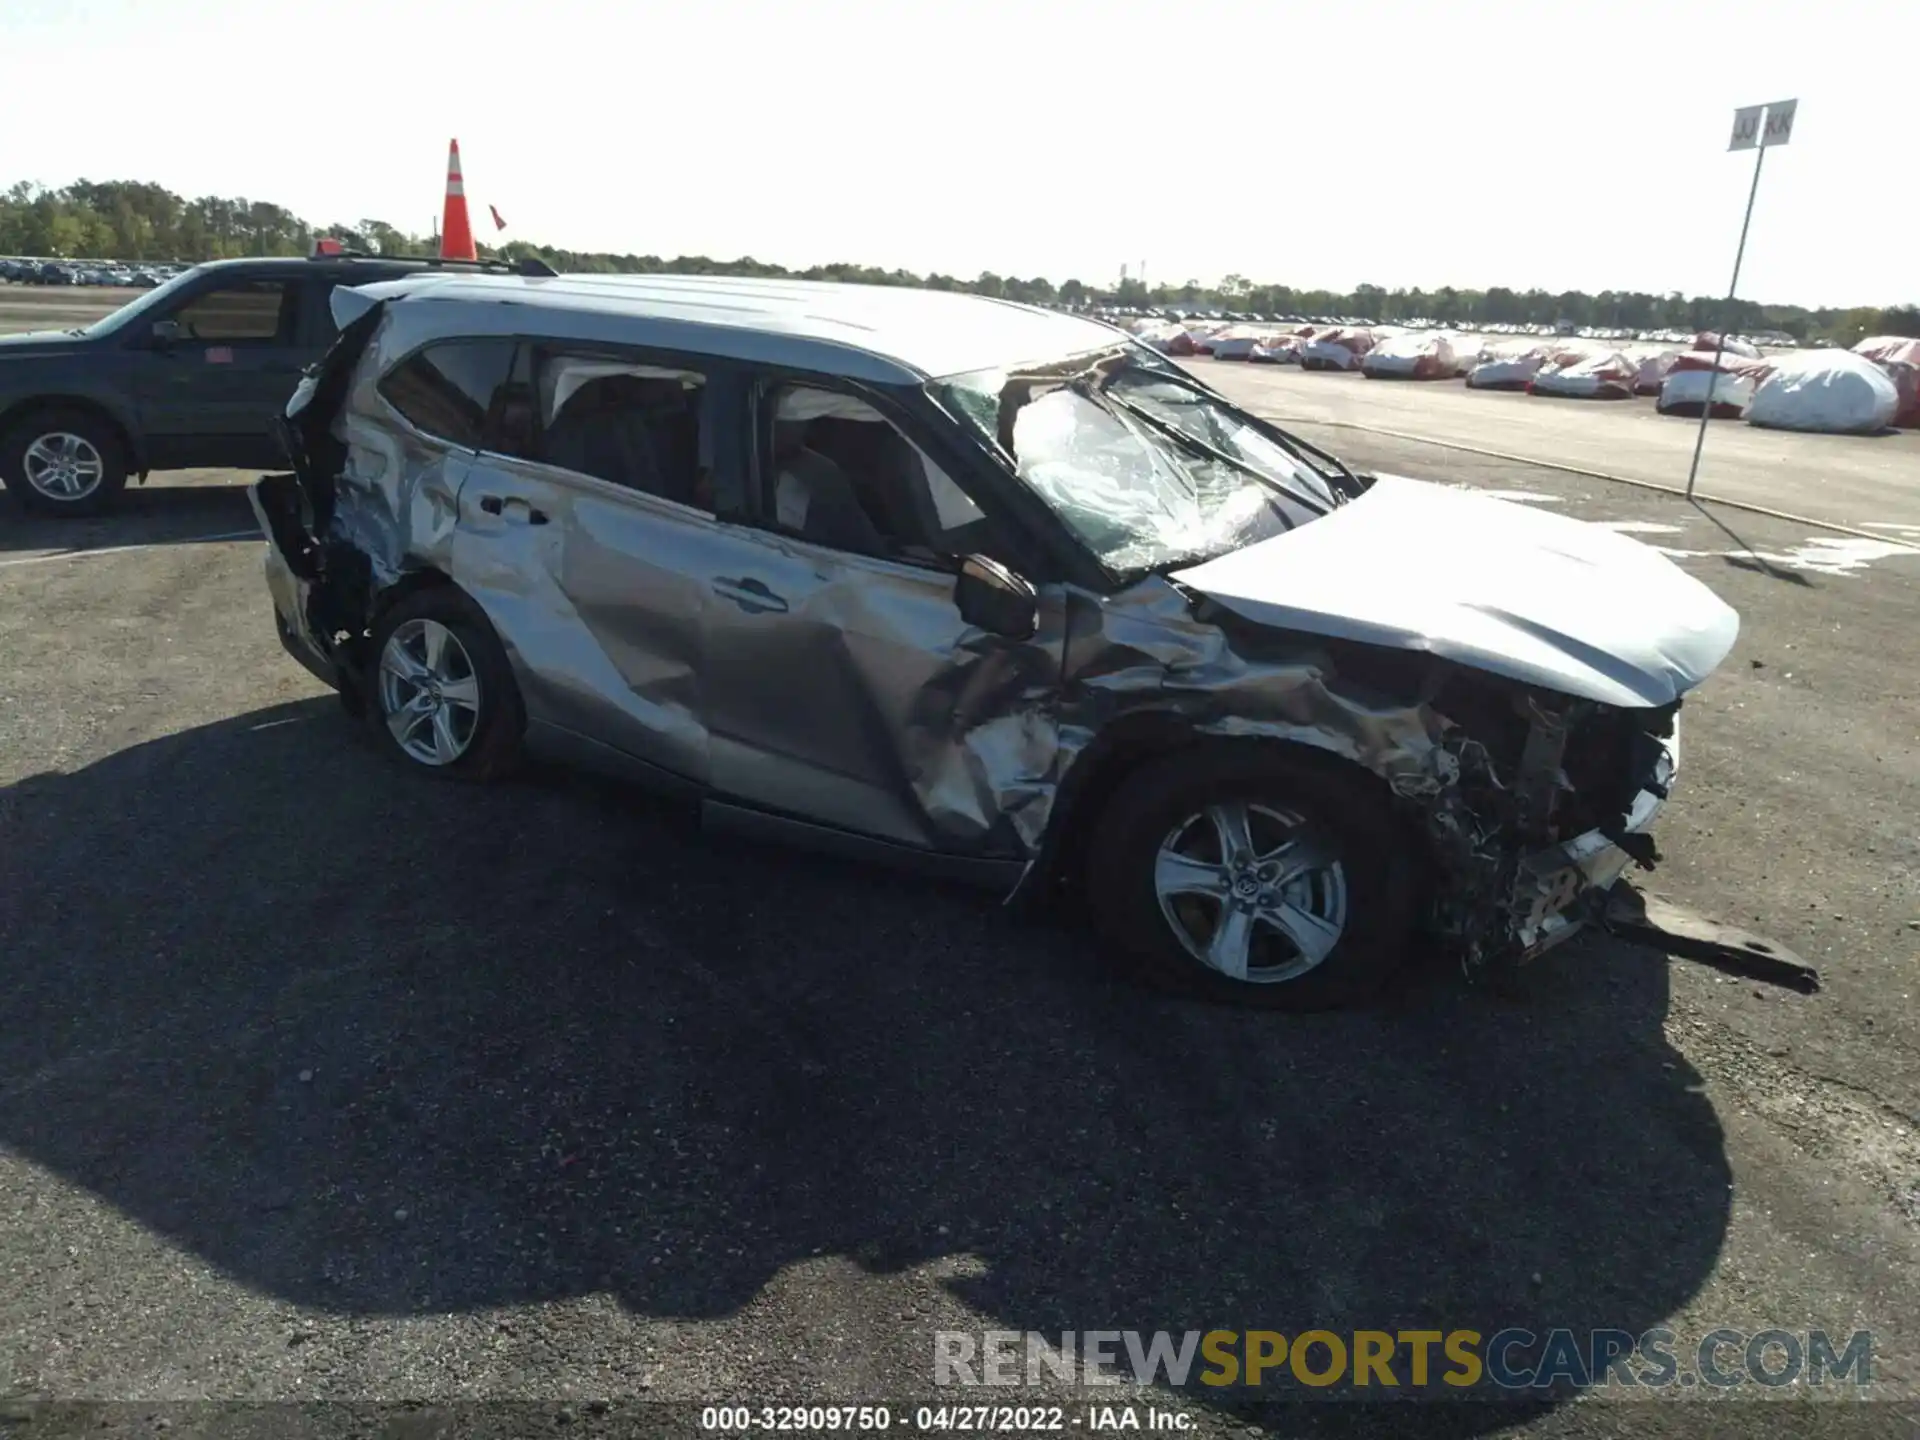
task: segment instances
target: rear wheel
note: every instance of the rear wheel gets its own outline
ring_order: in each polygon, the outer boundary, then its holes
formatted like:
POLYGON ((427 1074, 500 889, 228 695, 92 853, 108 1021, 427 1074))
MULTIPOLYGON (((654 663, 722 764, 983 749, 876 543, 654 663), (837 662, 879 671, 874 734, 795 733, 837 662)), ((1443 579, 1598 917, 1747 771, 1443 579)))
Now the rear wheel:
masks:
POLYGON ((1149 764, 1125 783, 1102 816, 1088 857, 1087 894, 1102 937, 1153 982, 1218 1000, 1267 1008, 1313 1010, 1357 1002, 1373 994, 1404 954, 1413 916, 1413 858, 1406 838, 1373 778, 1276 747, 1237 746, 1180 753, 1149 764))
POLYGON ((0 478, 22 506, 41 515, 96 516, 111 507, 128 481, 125 447, 112 425, 86 411, 51 409, 29 415, 0 437, 0 478))
POLYGON ((509 773, 520 761, 523 724, 520 696, 506 654, 482 611, 452 586, 438 586, 404 598, 383 616, 373 635, 374 668, 367 687, 365 712, 385 747, 406 763, 453 778, 488 780, 509 773))

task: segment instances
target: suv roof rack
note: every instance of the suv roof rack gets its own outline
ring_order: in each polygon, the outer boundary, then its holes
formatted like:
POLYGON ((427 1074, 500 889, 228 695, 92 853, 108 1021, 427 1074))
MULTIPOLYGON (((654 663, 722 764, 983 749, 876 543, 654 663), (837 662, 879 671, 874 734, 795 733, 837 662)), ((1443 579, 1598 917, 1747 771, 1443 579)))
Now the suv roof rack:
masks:
POLYGON ((515 274, 531 278, 557 277, 558 273, 550 264, 536 256, 525 256, 513 261, 503 259, 481 260, 452 259, 432 256, 390 256, 336 246, 323 247, 318 242, 307 258, 311 260, 364 259, 414 263, 430 268, 454 268, 515 274))

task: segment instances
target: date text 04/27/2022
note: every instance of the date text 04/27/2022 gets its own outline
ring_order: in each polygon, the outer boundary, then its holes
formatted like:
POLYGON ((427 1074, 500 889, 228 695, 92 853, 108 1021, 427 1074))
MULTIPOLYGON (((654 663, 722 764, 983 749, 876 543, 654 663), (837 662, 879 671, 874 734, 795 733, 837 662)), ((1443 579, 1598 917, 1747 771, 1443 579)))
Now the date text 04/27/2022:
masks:
POLYGON ((1183 1432, 1193 1428, 1193 1418, 1185 1411, 1127 1404, 1097 1404, 1073 1408, 1057 1405, 981 1405, 922 1405, 899 1413, 886 1405, 789 1405, 767 1406, 727 1405, 703 1407, 700 1418, 702 1432, 721 1434, 749 1434, 754 1432, 885 1434, 895 1429, 917 1433, 1036 1434, 1040 1433, 1144 1431, 1183 1432))

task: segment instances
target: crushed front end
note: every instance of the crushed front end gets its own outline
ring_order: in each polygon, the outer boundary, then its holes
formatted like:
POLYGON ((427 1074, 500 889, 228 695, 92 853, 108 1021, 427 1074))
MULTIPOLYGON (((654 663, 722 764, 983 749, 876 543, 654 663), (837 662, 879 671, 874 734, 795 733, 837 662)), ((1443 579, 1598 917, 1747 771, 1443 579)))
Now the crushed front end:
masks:
POLYGON ((1479 695, 1472 724, 1457 724, 1441 741, 1447 759, 1440 784, 1416 799, 1422 806, 1438 872, 1429 917, 1434 934, 1456 952, 1469 979, 1493 979, 1550 949, 1602 915, 1608 893, 1630 867, 1652 868, 1660 858, 1648 829, 1667 797, 1679 764, 1678 701, 1649 710, 1622 708, 1535 690, 1504 688, 1479 695))

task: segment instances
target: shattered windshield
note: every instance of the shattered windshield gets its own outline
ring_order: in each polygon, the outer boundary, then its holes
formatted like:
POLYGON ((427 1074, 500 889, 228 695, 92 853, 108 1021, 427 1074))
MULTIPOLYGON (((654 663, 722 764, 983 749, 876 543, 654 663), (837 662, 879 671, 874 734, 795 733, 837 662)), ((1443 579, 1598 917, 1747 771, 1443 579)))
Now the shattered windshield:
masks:
POLYGON ((1254 428, 1245 417, 1157 358, 1130 348, 1024 372, 989 370, 953 377, 933 387, 943 403, 1016 459, 1018 472, 1110 570, 1122 575, 1196 562, 1272 537, 1327 512, 1339 502, 1324 475, 1254 428))

